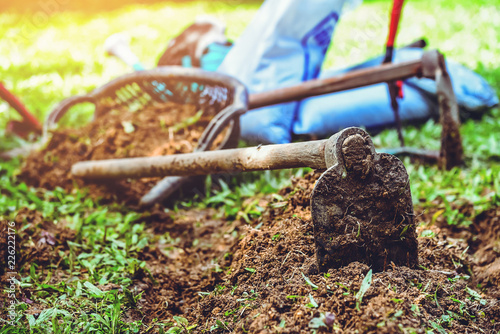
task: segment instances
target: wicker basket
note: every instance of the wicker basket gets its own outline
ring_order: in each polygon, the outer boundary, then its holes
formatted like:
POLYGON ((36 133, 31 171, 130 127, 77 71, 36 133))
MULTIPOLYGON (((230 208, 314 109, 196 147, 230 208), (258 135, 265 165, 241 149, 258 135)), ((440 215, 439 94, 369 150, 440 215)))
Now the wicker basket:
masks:
MULTIPOLYGON (((90 102, 95 105, 94 119, 105 113, 110 109, 125 108, 131 111, 138 111, 156 103, 174 102, 180 104, 193 104, 199 109, 203 109, 205 114, 213 117, 198 142, 195 151, 204 151, 210 149, 215 139, 224 129, 228 129, 222 142, 215 149, 233 148, 237 146, 240 132, 239 123, 239 116, 247 111, 248 105, 248 96, 245 86, 235 79, 221 74, 197 69, 190 69, 179 67, 165 67, 131 73, 120 77, 86 95, 70 97, 61 102, 48 116, 44 124, 44 136, 46 140, 50 135, 50 131, 55 129, 59 120, 74 106, 80 103, 90 102)), ((162 180, 147 194, 141 200, 141 205, 151 205, 169 196, 187 180, 183 177, 167 177, 162 180)))

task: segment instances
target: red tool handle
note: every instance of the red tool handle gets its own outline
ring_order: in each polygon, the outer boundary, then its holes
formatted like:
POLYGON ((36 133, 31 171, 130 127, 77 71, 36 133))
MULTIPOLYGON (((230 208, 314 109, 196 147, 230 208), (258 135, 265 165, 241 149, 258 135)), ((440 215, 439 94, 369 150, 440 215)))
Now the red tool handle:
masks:
MULTIPOLYGON (((393 0, 393 5, 391 15, 388 38, 386 44, 386 53, 383 62, 384 64, 392 62, 394 45, 404 0, 393 0)), ((404 146, 404 138, 402 132, 402 127, 401 120, 399 114, 399 107, 397 99, 399 98, 403 98, 403 89, 402 91, 403 82, 400 80, 396 81, 391 81, 387 82, 389 90, 391 105, 394 112, 395 118, 395 122, 397 126, 398 134, 401 144, 401 146, 404 146)))
POLYGON ((391 16, 391 20, 389 29, 389 33, 387 43, 386 45, 389 47, 393 47, 395 39, 397 32, 401 12, 404 0, 394 0, 393 5, 391 16))
POLYGON ((385 58, 383 63, 387 63, 392 61, 393 52, 393 48, 398 28, 399 22, 404 0, 394 0, 391 15, 388 38, 386 44, 386 53, 385 58))
MULTIPOLYGON (((391 63, 393 58, 393 54, 394 44, 397 32, 404 0, 394 0, 392 9, 389 30, 388 38, 386 44, 386 52, 385 57, 383 63, 391 63)), ((400 98, 403 98, 402 81, 397 81, 395 84, 395 95, 400 98)))
POLYGON ((4 100, 22 116, 23 120, 23 125, 29 130, 37 132, 41 132, 42 126, 38 119, 29 112, 17 97, 15 97, 12 93, 8 91, 4 85, 0 81, 0 98, 4 99, 4 100))

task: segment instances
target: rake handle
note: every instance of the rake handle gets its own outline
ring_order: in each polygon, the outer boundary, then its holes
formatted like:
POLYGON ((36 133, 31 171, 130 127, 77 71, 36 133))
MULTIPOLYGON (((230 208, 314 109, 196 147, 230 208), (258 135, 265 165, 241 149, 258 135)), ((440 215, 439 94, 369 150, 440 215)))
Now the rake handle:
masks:
POLYGON ((322 95, 370 85, 378 83, 404 79, 415 76, 420 76, 422 69, 422 61, 419 59, 396 64, 390 63, 372 68, 363 69, 330 78, 310 80, 296 85, 265 92, 251 94, 249 97, 249 109, 254 109, 266 106, 287 102, 296 101, 314 96, 322 95))
POLYGON ((8 104, 20 114, 25 122, 29 127, 30 130, 37 132, 41 132, 42 126, 36 117, 30 113, 20 100, 15 96, 4 86, 2 82, 0 82, 0 98, 4 99, 8 104))
POLYGON ((71 172, 74 176, 92 180, 175 176, 188 176, 251 171, 306 167, 321 169, 326 168, 325 157, 325 146, 328 140, 320 140, 298 143, 270 145, 246 148, 180 154, 164 156, 90 161, 79 162, 73 165, 71 172))

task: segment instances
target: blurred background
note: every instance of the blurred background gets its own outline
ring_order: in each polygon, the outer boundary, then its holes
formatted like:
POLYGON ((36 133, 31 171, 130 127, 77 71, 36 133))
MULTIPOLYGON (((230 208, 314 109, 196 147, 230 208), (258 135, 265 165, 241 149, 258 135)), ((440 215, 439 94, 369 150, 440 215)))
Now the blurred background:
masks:
MULTIPOLYGON (((0 0, 0 81, 24 102, 27 108, 42 120, 53 107, 64 98, 77 94, 84 94, 131 70, 117 59, 106 56, 103 47, 104 40, 113 33, 126 32, 131 38, 131 48, 148 68, 153 67, 164 50, 169 40, 179 34, 201 14, 213 15, 227 24, 227 36, 234 40, 240 35, 263 1, 226 0, 194 1, 114 0, 110 1, 28 0, 18 2, 0 0)), ((465 65, 481 74, 500 93, 500 0, 437 0, 431 1, 407 0, 404 8, 396 44, 402 46, 424 37, 431 48, 437 48, 448 57, 465 65)), ((340 68, 355 64, 384 52, 391 2, 387 0, 365 0, 362 5, 342 16, 335 32, 324 66, 328 68, 340 68)), ((0 129, 4 129, 7 120, 20 118, 16 112, 0 101, 0 129)), ((68 119, 67 123, 76 123, 77 119, 68 119)))

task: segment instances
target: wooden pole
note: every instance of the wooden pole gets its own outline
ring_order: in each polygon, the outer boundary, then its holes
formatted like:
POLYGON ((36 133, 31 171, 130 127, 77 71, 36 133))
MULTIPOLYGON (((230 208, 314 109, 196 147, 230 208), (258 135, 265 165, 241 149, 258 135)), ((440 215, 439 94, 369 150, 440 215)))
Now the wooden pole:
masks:
POLYGON ((249 109, 253 109, 257 108, 286 102, 295 101, 309 97, 327 94, 389 81, 400 80, 416 76, 418 77, 422 76, 422 59, 415 60, 394 64, 392 63, 370 68, 358 70, 330 78, 307 81, 297 85, 260 93, 254 93, 249 96, 249 109))
POLYGON ((326 169, 325 158, 325 145, 328 140, 319 140, 299 143, 270 145, 246 148, 179 154, 165 156, 102 160, 78 162, 72 166, 72 174, 77 177, 95 180, 152 177, 204 175, 226 172, 236 172, 281 169, 288 168, 309 167, 317 169, 326 169))

